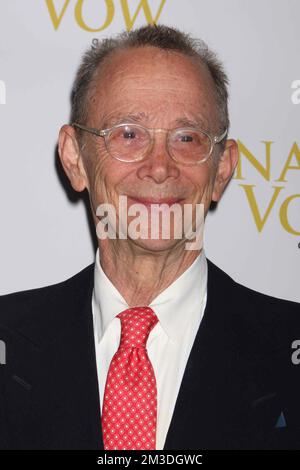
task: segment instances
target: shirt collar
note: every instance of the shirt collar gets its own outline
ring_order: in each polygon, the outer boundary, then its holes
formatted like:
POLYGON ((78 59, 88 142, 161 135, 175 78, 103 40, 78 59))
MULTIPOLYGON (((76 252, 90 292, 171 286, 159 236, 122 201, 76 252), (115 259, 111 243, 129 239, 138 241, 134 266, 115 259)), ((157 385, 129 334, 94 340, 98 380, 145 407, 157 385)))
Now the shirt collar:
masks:
MULTIPOLYGON (((164 331, 170 339, 175 341, 180 338, 188 324, 193 320, 195 315, 200 315, 202 302, 206 300, 207 284, 207 260, 203 247, 201 252, 187 270, 182 273, 177 279, 154 299, 149 305, 155 312, 164 331)), ((98 247, 96 254, 94 273, 93 309, 94 325, 97 335, 98 342, 100 341, 111 321, 115 318, 117 314, 129 307, 125 300, 110 280, 106 275, 102 268, 100 260, 100 252, 98 247)))

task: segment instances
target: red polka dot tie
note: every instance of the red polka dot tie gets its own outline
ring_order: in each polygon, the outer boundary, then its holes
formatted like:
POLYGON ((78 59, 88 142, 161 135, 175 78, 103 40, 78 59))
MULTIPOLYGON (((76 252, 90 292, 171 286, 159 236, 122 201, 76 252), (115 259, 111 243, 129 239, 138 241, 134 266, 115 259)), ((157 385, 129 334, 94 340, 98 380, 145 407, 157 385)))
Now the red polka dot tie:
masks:
POLYGON ((109 450, 154 450, 156 446, 157 400, 157 391, 155 374, 146 349, 146 345, 149 334, 158 321, 157 317, 151 307, 134 307, 125 310, 117 315, 121 322, 121 335, 119 348, 113 357, 108 372, 105 388, 102 415, 102 426, 104 449, 109 450))

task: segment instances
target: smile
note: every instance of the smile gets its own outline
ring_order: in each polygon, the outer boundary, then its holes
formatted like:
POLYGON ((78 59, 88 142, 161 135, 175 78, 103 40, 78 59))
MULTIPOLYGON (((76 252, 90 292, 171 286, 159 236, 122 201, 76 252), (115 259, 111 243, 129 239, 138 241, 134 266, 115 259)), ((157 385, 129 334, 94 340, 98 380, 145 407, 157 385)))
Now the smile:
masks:
POLYGON ((170 198, 136 198, 130 197, 130 199, 136 203, 144 204, 146 206, 150 207, 155 204, 166 204, 169 206, 171 206, 176 203, 179 203, 184 200, 182 199, 170 198))

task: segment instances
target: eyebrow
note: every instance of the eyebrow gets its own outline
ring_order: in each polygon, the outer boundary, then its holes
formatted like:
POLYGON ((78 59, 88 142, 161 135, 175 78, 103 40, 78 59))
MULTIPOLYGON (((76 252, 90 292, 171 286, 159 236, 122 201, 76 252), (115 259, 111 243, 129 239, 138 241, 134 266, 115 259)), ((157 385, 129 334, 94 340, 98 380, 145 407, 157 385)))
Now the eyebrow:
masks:
POLYGON ((120 113, 114 114, 108 117, 103 121, 102 125, 105 129, 106 128, 128 121, 133 121, 138 123, 142 121, 143 120, 148 120, 148 118, 146 114, 142 112, 138 113, 134 113, 136 114, 130 113, 125 115, 120 113))
POLYGON ((208 125, 204 120, 203 118, 199 117, 197 119, 193 120, 183 117, 175 120, 175 122, 176 124, 188 127, 198 127, 203 129, 203 130, 207 128, 208 126, 208 125))
MULTIPOLYGON (((102 128, 108 128, 118 124, 123 123, 130 121, 138 123, 141 123, 141 121, 149 121, 149 117, 143 112, 136 113, 122 114, 120 113, 112 115, 104 120, 102 124, 102 128)), ((195 119, 189 119, 185 117, 180 117, 174 120, 174 124, 179 126, 199 128, 204 129, 202 130, 208 129, 208 125, 207 121, 200 116, 195 119)))

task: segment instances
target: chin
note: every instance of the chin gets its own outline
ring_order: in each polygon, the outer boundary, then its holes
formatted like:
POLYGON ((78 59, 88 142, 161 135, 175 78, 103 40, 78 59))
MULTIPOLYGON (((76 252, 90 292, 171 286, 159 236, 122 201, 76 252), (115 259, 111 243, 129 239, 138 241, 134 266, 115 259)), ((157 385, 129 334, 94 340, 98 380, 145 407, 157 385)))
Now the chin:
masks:
POLYGON ((174 239, 166 239, 168 240, 160 239, 130 239, 132 243, 144 250, 153 252, 168 251, 174 249, 177 245, 182 244, 183 241, 186 242, 186 240, 174 239))

